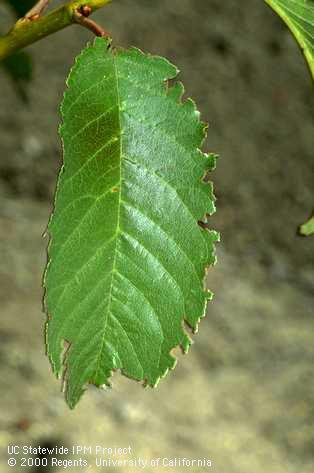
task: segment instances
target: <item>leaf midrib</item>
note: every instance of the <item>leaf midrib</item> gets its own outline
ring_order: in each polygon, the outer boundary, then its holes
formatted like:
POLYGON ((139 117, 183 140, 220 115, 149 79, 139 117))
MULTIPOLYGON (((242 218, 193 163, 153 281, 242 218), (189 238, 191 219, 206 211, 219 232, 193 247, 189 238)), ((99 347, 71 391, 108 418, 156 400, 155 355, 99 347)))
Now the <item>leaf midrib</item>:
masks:
POLYGON ((112 299, 112 292, 113 288, 114 276, 116 270, 117 248, 120 231, 121 200, 122 186, 122 133, 121 118, 120 114, 121 110, 121 102, 119 90, 119 83, 116 64, 115 52, 113 51, 112 57, 113 59, 114 81, 116 88, 117 107, 118 113, 119 144, 119 185, 118 208, 118 212, 116 230, 116 237, 114 253, 112 266, 111 273, 111 278, 109 292, 107 309, 105 313, 106 315, 104 319, 103 333, 96 363, 94 378, 97 382, 98 371, 99 372, 101 356, 102 354, 105 341, 105 336, 110 310, 112 299))

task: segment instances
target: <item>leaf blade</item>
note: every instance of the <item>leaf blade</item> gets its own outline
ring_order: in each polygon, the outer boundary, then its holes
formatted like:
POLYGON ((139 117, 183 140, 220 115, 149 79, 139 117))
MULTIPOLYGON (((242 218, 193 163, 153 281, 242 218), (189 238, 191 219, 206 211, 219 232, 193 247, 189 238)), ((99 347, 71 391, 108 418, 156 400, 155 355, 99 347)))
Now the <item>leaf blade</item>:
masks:
POLYGON ((300 46, 307 61, 312 77, 314 79, 314 4, 313 0, 265 0, 268 5, 282 18, 296 38, 300 46))
POLYGON ((299 227, 298 231, 299 235, 303 236, 307 236, 314 235, 314 213, 312 213, 311 217, 304 223, 301 225, 299 227))
POLYGON ((64 339, 71 344, 66 356, 67 399, 71 408, 77 403, 87 383, 108 384, 112 370, 120 369, 124 374, 153 386, 176 362, 169 352, 180 344, 186 352, 190 341, 182 325, 184 319, 195 329, 205 310, 207 295, 203 285, 205 267, 214 262, 213 245, 218 235, 200 228, 197 221, 214 211, 214 199, 210 184, 201 181, 205 173, 214 167, 215 156, 205 155, 199 150, 206 133, 192 101, 181 103, 182 86, 167 90, 165 81, 177 75, 177 69, 164 59, 147 55, 135 49, 112 51, 105 39, 97 39, 78 58, 68 80, 68 87, 62 106, 63 124, 60 131, 64 147, 64 166, 59 176, 54 213, 49 224, 50 241, 48 265, 45 278, 47 311, 50 315, 47 328, 48 351, 55 373, 60 376, 64 369, 62 362, 62 343, 64 339))

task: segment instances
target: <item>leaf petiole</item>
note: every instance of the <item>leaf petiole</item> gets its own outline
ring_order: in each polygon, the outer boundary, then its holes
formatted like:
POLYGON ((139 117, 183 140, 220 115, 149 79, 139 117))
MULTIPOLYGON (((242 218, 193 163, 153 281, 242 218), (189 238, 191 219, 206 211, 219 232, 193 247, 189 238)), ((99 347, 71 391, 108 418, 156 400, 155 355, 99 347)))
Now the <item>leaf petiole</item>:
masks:
POLYGON ((99 24, 87 17, 92 13, 92 9, 88 5, 84 5, 73 12, 73 17, 76 23, 77 23, 93 32, 96 36, 103 37, 110 37, 109 33, 104 30, 99 24))

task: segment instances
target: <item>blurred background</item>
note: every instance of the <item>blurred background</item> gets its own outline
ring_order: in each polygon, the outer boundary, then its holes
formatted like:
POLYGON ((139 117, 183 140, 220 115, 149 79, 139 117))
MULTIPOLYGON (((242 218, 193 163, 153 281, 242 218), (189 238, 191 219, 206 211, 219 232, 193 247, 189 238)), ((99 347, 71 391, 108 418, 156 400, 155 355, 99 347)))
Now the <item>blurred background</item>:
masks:
MULTIPOLYGON (((74 411, 69 411, 47 361, 43 339, 45 316, 42 310, 42 275, 46 260, 47 239, 43 237, 51 209, 57 174, 62 160, 61 144, 57 133, 60 120, 58 109, 65 86, 65 80, 74 59, 92 35, 81 27, 72 26, 29 47, 25 66, 18 82, 10 80, 10 67, 0 67, 0 361, 0 472, 20 471, 7 466, 7 445, 76 445, 132 446, 134 456, 210 458, 216 473, 308 473, 314 471, 314 290, 313 239, 296 237, 296 227, 307 219, 313 207, 314 183, 313 93, 311 80, 301 53, 289 31, 262 0, 159 0, 114 0, 112 4, 92 16, 113 35, 115 44, 127 47, 134 45, 148 52, 165 56, 179 67, 187 95, 195 99, 204 119, 210 124, 206 150, 220 154, 216 172, 212 174, 217 200, 217 214, 211 218, 212 227, 221 232, 222 242, 217 246, 218 264, 208 272, 208 286, 216 293, 188 356, 179 356, 178 366, 155 390, 143 389, 134 382, 117 375, 113 377, 113 390, 102 391, 90 388, 74 411)), ((0 1, 0 31, 5 32, 15 19, 14 12, 0 1)), ((108 472, 132 472, 132 468, 107 468, 108 472)), ((89 472, 99 471, 92 465, 89 472)))

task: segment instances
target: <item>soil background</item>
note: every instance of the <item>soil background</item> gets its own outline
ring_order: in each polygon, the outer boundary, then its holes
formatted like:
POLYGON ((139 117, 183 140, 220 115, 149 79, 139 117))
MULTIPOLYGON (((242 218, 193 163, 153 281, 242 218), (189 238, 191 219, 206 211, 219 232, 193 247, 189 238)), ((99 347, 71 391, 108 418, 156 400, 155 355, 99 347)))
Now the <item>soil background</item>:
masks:
MULTIPOLYGON (((296 237, 296 227, 308 217, 313 206, 314 174, 313 92, 311 80, 301 53, 287 28, 261 0, 171 0, 116 0, 93 16, 113 35, 115 44, 127 47, 134 45, 145 51, 166 56, 179 67, 187 96, 192 96, 210 127, 205 149, 220 154, 216 171, 212 174, 217 200, 217 214, 211 218, 212 227, 221 232, 221 243, 217 246, 218 262, 208 273, 208 285, 216 294, 188 356, 179 358, 178 367, 153 390, 144 390, 134 382, 115 374, 112 389, 105 392, 90 388, 74 411, 69 411, 47 361, 43 339, 44 321, 41 281, 46 259, 47 240, 42 237, 50 214, 57 173, 62 161, 61 145, 57 132, 60 119, 58 108, 65 86, 65 79, 76 55, 91 37, 90 33, 77 26, 70 27, 28 48, 34 60, 34 76, 29 88, 29 103, 21 102, 12 84, 0 69, 0 361, 0 471, 41 471, 7 466, 7 445, 41 445, 132 446, 132 456, 145 458, 166 457, 211 458, 216 473, 308 473, 314 469, 314 321, 313 316, 314 288, 313 239, 296 237)), ((12 23, 12 16, 0 2, 0 29, 5 30, 12 23)), ((109 472, 133 472, 134 468, 107 468, 109 472)), ((80 471, 96 472, 93 455, 87 455, 92 467, 80 471)), ((149 468, 145 471, 167 471, 171 468, 149 468)), ((192 473, 204 470, 191 467, 192 473)))

